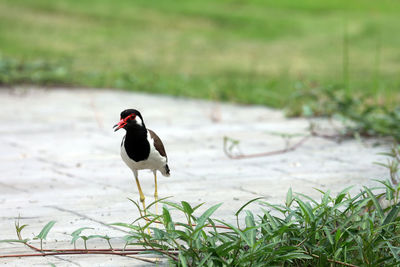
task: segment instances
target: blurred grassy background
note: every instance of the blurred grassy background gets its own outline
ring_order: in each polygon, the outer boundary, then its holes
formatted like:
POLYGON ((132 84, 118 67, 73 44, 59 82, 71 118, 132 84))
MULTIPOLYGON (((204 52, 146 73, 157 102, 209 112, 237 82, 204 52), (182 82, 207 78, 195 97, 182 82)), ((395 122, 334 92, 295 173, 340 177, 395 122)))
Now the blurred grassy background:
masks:
POLYGON ((302 1, 284 0, 177 0, 173 1, 123 0, 76 0, 64 1, 42 0, 0 0, 0 84, 29 83, 47 85, 63 85, 118 88, 183 96, 207 98, 282 107, 286 106, 294 91, 330 86, 350 89, 352 93, 367 92, 377 96, 380 102, 398 103, 400 86, 400 1, 388 0, 342 0, 328 1, 306 0, 302 1))

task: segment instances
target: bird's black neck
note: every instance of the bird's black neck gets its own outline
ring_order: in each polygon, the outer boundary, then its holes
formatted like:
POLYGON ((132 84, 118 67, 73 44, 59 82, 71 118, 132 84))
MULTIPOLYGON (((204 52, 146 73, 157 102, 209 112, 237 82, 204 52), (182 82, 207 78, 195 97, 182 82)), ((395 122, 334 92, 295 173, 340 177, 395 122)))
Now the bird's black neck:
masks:
POLYGON ((150 145, 147 139, 147 131, 146 127, 141 126, 137 125, 133 125, 126 128, 126 135, 123 144, 128 155, 131 159, 137 162, 148 158, 150 151, 150 145))
POLYGON ((137 138, 142 138, 147 139, 147 129, 145 126, 137 125, 139 124, 135 124, 131 125, 126 125, 125 128, 126 132, 126 136, 129 136, 127 135, 137 138))

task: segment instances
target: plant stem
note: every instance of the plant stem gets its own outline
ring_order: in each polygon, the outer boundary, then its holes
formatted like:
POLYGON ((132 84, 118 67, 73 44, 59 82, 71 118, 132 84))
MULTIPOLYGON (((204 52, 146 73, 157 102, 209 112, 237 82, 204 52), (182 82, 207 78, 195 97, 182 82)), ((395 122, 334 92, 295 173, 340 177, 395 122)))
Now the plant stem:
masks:
POLYGON ((113 250, 113 248, 111 244, 109 239, 107 239, 108 244, 111 250, 113 250))

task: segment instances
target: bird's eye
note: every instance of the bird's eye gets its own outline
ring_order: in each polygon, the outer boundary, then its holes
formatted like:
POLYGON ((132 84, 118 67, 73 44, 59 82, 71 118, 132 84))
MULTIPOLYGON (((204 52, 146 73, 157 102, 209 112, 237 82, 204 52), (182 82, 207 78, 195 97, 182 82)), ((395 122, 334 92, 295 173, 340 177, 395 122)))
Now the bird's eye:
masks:
POLYGON ((134 114, 132 114, 128 116, 125 118, 125 121, 130 121, 134 119, 135 119, 136 115, 134 114))

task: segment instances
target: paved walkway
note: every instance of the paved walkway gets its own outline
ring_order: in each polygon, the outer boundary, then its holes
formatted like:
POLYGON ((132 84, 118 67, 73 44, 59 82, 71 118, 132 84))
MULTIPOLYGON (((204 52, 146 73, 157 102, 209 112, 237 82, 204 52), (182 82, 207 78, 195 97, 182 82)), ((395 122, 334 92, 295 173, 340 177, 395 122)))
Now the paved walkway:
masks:
MULTIPOLYGON (((372 163, 385 160, 376 153, 386 150, 383 146, 373 146, 374 141, 361 142, 354 140, 338 144, 328 140, 313 138, 295 151, 274 156, 237 160, 230 159, 223 153, 223 137, 228 136, 241 141, 240 145, 242 152, 251 153, 268 151, 283 148, 286 141, 274 133, 306 133, 309 122, 303 119, 286 119, 281 112, 258 106, 243 106, 111 90, 61 89, 1 88, 0 94, 0 239, 15 238, 14 222, 19 215, 23 224, 30 224, 24 231, 25 237, 32 238, 49 220, 58 220, 49 235, 47 247, 68 247, 69 233, 82 226, 90 226, 96 228, 88 234, 101 233, 119 237, 125 234, 107 226, 113 222, 130 222, 139 215, 127 198, 139 199, 132 174, 119 157, 119 147, 124 131, 113 132, 112 127, 119 119, 119 113, 126 108, 136 108, 141 111, 147 126, 156 131, 163 141, 168 153, 172 177, 159 179, 159 197, 173 196, 172 201, 186 200, 194 204, 206 202, 204 208, 220 202, 225 204, 214 214, 232 222, 235 210, 252 198, 262 196, 272 203, 282 203, 289 186, 295 191, 319 197, 314 188, 336 192, 350 185, 360 186, 373 184, 372 179, 387 177, 386 170, 372 163)), ((58 266, 122 266, 135 264, 141 266, 143 262, 128 258, 101 256, 65 256, 58 257, 11 259, 0 259, 0 263, 10 266, 45 265, 52 262, 58 266)), ((150 172, 142 171, 139 175, 148 202, 152 201, 153 189, 153 178, 150 172)), ((21 251, 21 245, 0 243, 0 254, 21 251)), ((89 247, 107 247, 102 242, 89 243, 89 247)), ((122 244, 116 238, 115 245, 122 244)))

